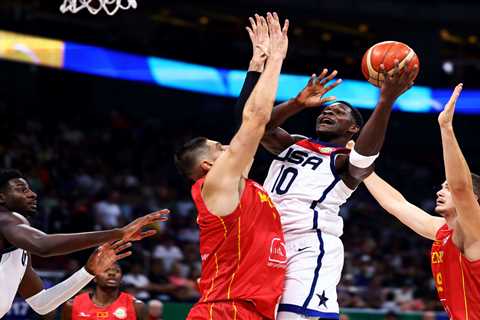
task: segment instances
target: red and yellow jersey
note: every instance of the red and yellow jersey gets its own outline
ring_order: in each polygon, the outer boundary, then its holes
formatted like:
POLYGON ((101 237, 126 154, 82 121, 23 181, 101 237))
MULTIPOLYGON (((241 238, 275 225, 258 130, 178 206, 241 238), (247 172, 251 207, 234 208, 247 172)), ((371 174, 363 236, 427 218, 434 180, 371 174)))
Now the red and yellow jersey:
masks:
POLYGON ((192 186, 192 196, 198 211, 197 223, 200 229, 200 250, 202 261, 202 272, 199 285, 202 296, 199 303, 232 302, 233 308, 236 301, 240 301, 252 303, 257 311, 268 319, 275 319, 275 309, 283 290, 287 257, 279 214, 267 193, 260 185, 251 180, 246 180, 245 187, 238 206, 235 211, 224 217, 213 215, 206 207, 201 195, 201 188, 205 179, 200 179, 192 186))
POLYGON ((128 294, 121 292, 119 296, 115 302, 108 306, 102 307, 95 305, 92 301, 88 293, 84 293, 77 296, 73 299, 72 314, 72 320, 136 320, 136 313, 134 305, 135 298, 128 294))
POLYGON ((453 231, 446 224, 437 231, 436 240, 432 245, 431 256, 431 264, 437 290, 440 299, 444 307, 451 319, 460 320, 480 320, 480 260, 474 261, 470 261, 462 255, 460 251, 455 245, 452 240, 453 231))

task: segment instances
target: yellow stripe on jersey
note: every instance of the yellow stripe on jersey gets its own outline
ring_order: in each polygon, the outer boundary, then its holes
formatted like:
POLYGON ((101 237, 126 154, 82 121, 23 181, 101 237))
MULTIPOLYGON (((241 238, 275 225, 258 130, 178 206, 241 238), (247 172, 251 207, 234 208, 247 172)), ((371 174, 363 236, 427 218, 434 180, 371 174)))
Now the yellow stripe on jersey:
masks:
POLYGON ((214 287, 215 280, 217 277, 219 269, 218 262, 218 260, 217 253, 214 254, 215 260, 216 270, 215 275, 212 280, 211 286, 204 299, 204 301, 207 301, 208 297, 212 291, 214 287))
POLYGON ((237 229, 238 227, 237 238, 238 247, 237 254, 238 259, 237 262, 237 269, 235 273, 233 273, 231 278, 227 293, 227 299, 230 299, 231 289, 234 278, 239 269, 240 265, 241 253, 241 217, 238 217, 237 222, 238 224, 237 229))
POLYGON ((465 320, 467 320, 469 319, 468 308, 466 292, 465 285, 464 275, 462 263, 462 257, 460 253, 459 257, 460 269, 461 269, 462 283, 463 295, 464 299, 465 313, 466 317, 465 320))
POLYGON ((222 217, 217 216, 219 219, 224 229, 224 239, 228 238, 227 237, 227 230, 226 225, 223 219, 222 218, 222 217))

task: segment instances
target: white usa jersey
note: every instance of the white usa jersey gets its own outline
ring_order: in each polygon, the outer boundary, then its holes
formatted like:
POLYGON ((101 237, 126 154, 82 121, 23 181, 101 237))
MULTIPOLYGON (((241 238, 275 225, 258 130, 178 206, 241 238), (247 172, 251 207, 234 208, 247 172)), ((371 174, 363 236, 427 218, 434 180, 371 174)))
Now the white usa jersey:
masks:
POLYGON ((27 252, 21 249, 11 248, 0 252, 0 319, 9 311, 24 275, 28 264, 28 256, 27 252))
POLYGON ((345 203, 354 190, 347 187, 335 170, 335 157, 339 154, 348 154, 349 150, 342 147, 335 147, 310 139, 300 141, 286 149, 273 160, 263 187, 268 191, 280 214, 283 230, 286 234, 293 233, 301 233, 317 229, 338 237, 343 234, 343 219, 339 214, 340 206, 345 203))

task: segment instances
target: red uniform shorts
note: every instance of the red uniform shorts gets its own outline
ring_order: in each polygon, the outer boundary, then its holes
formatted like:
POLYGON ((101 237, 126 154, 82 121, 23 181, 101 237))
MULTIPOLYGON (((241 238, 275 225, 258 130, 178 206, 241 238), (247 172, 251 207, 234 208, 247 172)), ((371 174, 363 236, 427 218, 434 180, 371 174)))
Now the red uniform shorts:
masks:
POLYGON ((252 303, 243 301, 218 301, 220 302, 202 303, 198 303, 194 305, 187 316, 187 320, 269 320, 261 315, 255 308, 255 307, 252 303))

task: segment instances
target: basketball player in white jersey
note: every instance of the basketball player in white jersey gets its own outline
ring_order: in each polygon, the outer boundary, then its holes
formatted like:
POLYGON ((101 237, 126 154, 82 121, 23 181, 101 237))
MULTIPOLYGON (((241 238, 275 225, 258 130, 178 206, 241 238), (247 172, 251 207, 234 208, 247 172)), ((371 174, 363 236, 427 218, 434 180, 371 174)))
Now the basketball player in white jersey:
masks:
POLYGON ((396 99, 412 86, 418 65, 408 70, 405 66, 400 67, 397 60, 394 72, 388 75, 384 72, 386 80, 382 86, 378 103, 368 121, 360 132, 363 122, 360 112, 346 102, 341 101, 333 102, 322 110, 316 121, 316 138, 307 138, 290 134, 279 127, 285 120, 308 107, 317 107, 334 98, 323 98, 323 95, 342 81, 338 80, 328 87, 328 82, 336 76, 336 70, 327 77, 327 69, 318 77, 313 76, 306 87, 297 97, 274 108, 270 124, 262 142, 263 146, 276 156, 272 163, 264 185, 280 213, 287 247, 288 262, 285 289, 278 311, 278 320, 295 319, 339 319, 339 308, 337 300, 336 286, 340 279, 343 266, 344 254, 343 245, 339 237, 343 234, 343 221, 339 214, 339 208, 350 196, 356 188, 372 171, 372 166, 382 146, 392 107, 396 99), (359 134, 354 150, 350 152, 345 147, 348 141, 359 134))
POLYGON ((110 267, 114 262, 131 254, 129 251, 121 253, 130 246, 129 241, 136 241, 154 234, 156 230, 142 231, 142 228, 156 221, 164 220, 164 216, 169 210, 164 210, 139 218, 123 228, 104 231, 72 234, 60 234, 48 235, 32 227, 25 217, 36 213, 37 205, 36 201, 37 196, 30 188, 24 177, 17 170, 0 170, 0 318, 4 316, 9 310, 17 292, 21 295, 35 312, 43 315, 51 312, 68 300, 93 279, 98 274, 110 267), (85 267, 80 270, 64 281, 51 288, 44 290, 42 281, 33 269, 30 254, 46 257, 58 255, 62 255, 96 246, 102 244, 100 248, 91 255, 85 267), (116 240, 122 240, 115 243, 108 243, 116 240))

